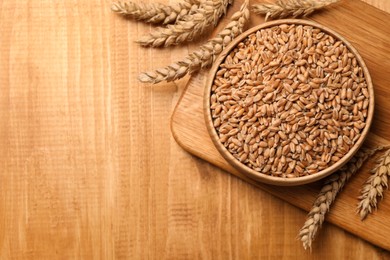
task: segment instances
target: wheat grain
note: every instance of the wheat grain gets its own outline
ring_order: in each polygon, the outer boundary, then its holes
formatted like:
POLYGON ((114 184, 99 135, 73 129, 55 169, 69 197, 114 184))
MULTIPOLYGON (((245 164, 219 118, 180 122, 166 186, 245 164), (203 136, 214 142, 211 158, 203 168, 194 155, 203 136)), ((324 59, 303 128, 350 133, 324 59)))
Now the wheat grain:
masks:
POLYGON ((209 40, 197 50, 193 52, 183 59, 164 68, 158 69, 153 72, 147 72, 140 74, 139 79, 141 82, 150 83, 158 83, 162 81, 172 81, 183 77, 188 74, 191 74, 199 70, 212 64, 218 54, 220 54, 225 47, 238 35, 242 32, 249 18, 248 0, 246 0, 241 7, 239 11, 233 14, 227 26, 214 38, 209 40))
POLYGON ((317 173, 336 163, 352 149, 360 136, 365 124, 367 110, 363 108, 367 86, 367 82, 363 76, 351 81, 348 87, 348 77, 342 77, 342 71, 351 72, 361 65, 351 66, 354 56, 346 47, 331 36, 318 28, 290 23, 280 25, 262 29, 249 35, 234 47, 219 66, 211 89, 210 110, 215 129, 220 136, 221 143, 233 157, 246 166, 260 173, 282 178, 301 177, 317 173), (345 68, 341 65, 346 55, 345 68), (345 100, 340 98, 345 89, 345 100), (310 86, 310 81, 316 85, 310 86))
POLYGON ((315 11, 330 5, 339 1, 340 0, 323 0, 319 1, 315 0, 277 0, 274 4, 266 3, 254 4, 252 7, 253 12, 257 14, 264 15, 266 22, 270 18, 272 19, 290 17, 308 16, 315 11))
POLYGON ((137 41, 140 44, 145 47, 159 47, 163 46, 165 47, 179 44, 183 42, 190 41, 199 36, 208 28, 212 26, 216 26, 220 18, 226 13, 227 7, 231 2, 228 0, 205 0, 200 4, 198 9, 192 14, 184 15, 181 20, 176 21, 176 23, 163 28, 159 28, 155 31, 143 37, 137 41))
POLYGON ((173 23, 180 19, 188 14, 194 13, 199 7, 199 3, 194 1, 186 1, 168 6, 160 3, 146 4, 138 4, 131 1, 125 2, 119 1, 121 2, 113 3, 111 7, 112 11, 131 18, 149 23, 160 24, 158 23, 166 24, 173 23))
POLYGON ((329 210, 337 195, 351 177, 355 174, 365 161, 377 151, 384 149, 384 147, 378 147, 374 149, 361 148, 352 159, 335 174, 331 175, 326 181, 325 184, 317 196, 304 224, 299 233, 299 237, 302 242, 305 249, 310 248, 315 237, 318 231, 325 219, 325 215, 329 210))
POLYGON ((372 212, 373 209, 377 208, 377 204, 379 203, 378 198, 383 198, 384 190, 388 188, 388 177, 390 177, 390 148, 378 161, 377 165, 372 171, 373 174, 368 178, 361 191, 361 196, 359 197, 360 201, 358 204, 357 210, 362 220, 366 218, 368 214, 372 212))

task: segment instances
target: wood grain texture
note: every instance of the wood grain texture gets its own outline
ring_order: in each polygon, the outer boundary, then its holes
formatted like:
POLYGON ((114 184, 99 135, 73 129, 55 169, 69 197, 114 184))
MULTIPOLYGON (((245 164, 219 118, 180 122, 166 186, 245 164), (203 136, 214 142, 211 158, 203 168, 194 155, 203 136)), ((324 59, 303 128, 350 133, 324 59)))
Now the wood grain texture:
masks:
MULTIPOLYGON (((0 198, 0 259, 239 259, 273 258, 284 259, 296 258, 303 259, 378 259, 389 257, 388 253, 336 227, 326 224, 311 254, 305 252, 295 238, 305 216, 304 212, 273 196, 183 151, 172 138, 169 126, 171 114, 188 80, 156 86, 142 85, 135 79, 140 72, 174 61, 196 47, 198 43, 171 49, 153 50, 141 48, 133 42, 145 33, 151 31, 152 27, 123 19, 109 11, 111 1, 105 0, 33 0, 20 1, 2 0, 0 4, 0 198)), ((365 0, 386 7, 387 0, 365 0)), ((384 132, 387 128, 379 128, 377 132, 384 132)), ((379 111, 383 116, 387 111, 379 111)))

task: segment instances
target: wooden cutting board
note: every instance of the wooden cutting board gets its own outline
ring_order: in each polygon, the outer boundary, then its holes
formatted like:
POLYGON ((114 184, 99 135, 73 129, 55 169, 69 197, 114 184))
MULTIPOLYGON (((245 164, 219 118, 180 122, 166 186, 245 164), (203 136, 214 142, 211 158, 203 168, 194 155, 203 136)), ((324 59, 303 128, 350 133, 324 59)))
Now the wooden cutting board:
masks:
MULTIPOLYGON (((373 125, 365 145, 370 146, 390 144, 390 25, 390 15, 360 1, 343 1, 343 2, 314 15, 310 19, 329 27, 344 36, 360 53, 364 59, 371 74, 374 84, 376 105, 373 125)), ((179 101, 172 117, 171 126, 173 135, 176 140, 185 150, 270 193, 298 207, 308 211, 321 186, 321 182, 295 187, 279 187, 258 183, 242 175, 226 162, 214 146, 207 132, 202 108, 203 96, 203 88, 208 72, 202 72, 191 78, 183 95, 179 101)), ((370 159, 347 185, 336 201, 327 217, 328 221, 380 247, 390 250, 390 242, 388 238, 390 234, 390 191, 385 195, 385 199, 380 202, 379 209, 362 222, 355 213, 358 195, 363 184, 370 174, 369 171, 375 163, 375 157, 370 159)), ((264 21, 261 17, 252 14, 249 28, 264 21)), ((229 11, 228 16, 238 9, 243 0, 236 0, 235 4, 229 11)), ((224 23, 222 22, 218 29, 222 27, 224 23)))

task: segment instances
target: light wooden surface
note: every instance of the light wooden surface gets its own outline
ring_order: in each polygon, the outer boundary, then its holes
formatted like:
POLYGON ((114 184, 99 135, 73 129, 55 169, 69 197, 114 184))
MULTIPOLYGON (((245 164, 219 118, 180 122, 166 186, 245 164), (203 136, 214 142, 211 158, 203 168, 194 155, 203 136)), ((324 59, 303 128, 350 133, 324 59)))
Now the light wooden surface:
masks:
MULTIPOLYGON (((385 21, 390 21, 390 15, 359 1, 344 1, 334 10, 316 15, 312 18, 323 25, 333 28, 350 42, 354 43, 372 74, 372 79, 375 84, 376 98, 376 115, 364 146, 373 147, 390 144, 390 132, 380 129, 389 129, 390 107, 387 99, 390 94, 387 70, 390 66, 390 58, 387 48, 379 48, 388 44, 390 29, 385 21), (358 24, 362 16, 367 21, 364 28, 349 27, 349 24, 358 24), (375 44, 371 39, 370 35, 375 35, 375 44), (338 24, 333 24, 335 20, 338 24)), ((218 67, 218 60, 210 72, 203 72, 191 78, 183 96, 179 101, 172 117, 172 132, 177 142, 187 151, 265 190, 290 203, 308 211, 316 195, 320 191, 322 181, 307 185, 296 187, 279 187, 257 183, 252 180, 258 177, 239 172, 234 167, 219 151, 226 151, 213 143, 207 127, 213 127, 210 121, 205 122, 205 101, 206 91, 208 95, 212 79, 207 75, 213 75, 218 67)), ((370 175, 370 169, 374 168, 376 159, 374 156, 365 165, 348 184, 340 195, 327 218, 331 222, 358 236, 390 251, 390 241, 386 238, 390 233, 390 200, 386 199, 380 203, 380 209, 362 223, 356 213, 357 198, 363 183, 370 175)), ((250 21, 254 24, 262 23, 254 18, 250 21)))
MULTIPOLYGON (((135 79, 139 72, 164 65, 186 54, 189 49, 194 49, 196 44, 164 50, 142 49, 133 42, 152 27, 121 19, 109 11, 110 1, 71 0, 67 1, 48 0, 20 1, 2 0, 0 4, 0 231, 0 259, 230 259, 282 258, 317 259, 385 259, 390 254, 334 226, 326 224, 311 254, 303 250, 295 238, 305 216, 304 212, 266 193, 183 151, 173 140, 169 125, 170 117, 188 79, 152 87, 141 84, 135 79)), ((385 0, 366 0, 386 10, 390 12, 389 2, 385 0)))

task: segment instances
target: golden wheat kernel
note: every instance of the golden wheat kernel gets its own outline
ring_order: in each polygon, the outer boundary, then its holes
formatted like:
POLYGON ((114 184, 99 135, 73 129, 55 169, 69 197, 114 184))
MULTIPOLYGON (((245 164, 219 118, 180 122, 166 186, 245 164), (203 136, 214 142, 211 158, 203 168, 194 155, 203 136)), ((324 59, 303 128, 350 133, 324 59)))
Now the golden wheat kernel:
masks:
POLYGON ((244 152, 254 160, 244 162, 250 167, 259 171, 276 176, 301 176, 315 173, 333 164, 337 158, 341 159, 358 139, 365 124, 369 102, 368 92, 364 81, 362 70, 359 65, 354 63, 349 51, 338 41, 331 40, 330 36, 316 28, 288 26, 283 26, 286 33, 279 27, 278 31, 265 29, 253 34, 238 45, 238 49, 232 51, 235 55, 228 55, 221 67, 221 72, 217 72, 215 83, 217 87, 212 87, 213 95, 209 102, 218 103, 222 108, 215 104, 211 104, 213 117, 218 117, 216 130, 220 133, 221 142, 239 159, 245 158, 244 152), (306 45, 311 47, 297 49, 296 57, 289 56, 289 47, 306 45), (298 161, 298 170, 287 165, 290 160, 298 161), (341 144, 336 155, 334 149, 338 143, 341 144), (232 134, 238 126, 240 130, 233 137, 232 134), (265 156, 260 160, 255 159, 257 155, 265 156), (313 169, 306 167, 311 164, 317 165, 313 169), (220 127, 229 121, 229 127, 220 127), (346 133, 342 128, 350 127, 346 133), (235 90, 228 92, 226 88, 235 90), (283 163, 280 156, 284 156, 283 163))

